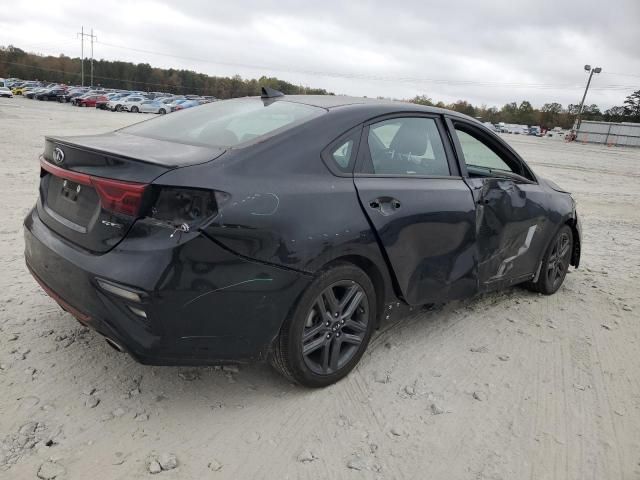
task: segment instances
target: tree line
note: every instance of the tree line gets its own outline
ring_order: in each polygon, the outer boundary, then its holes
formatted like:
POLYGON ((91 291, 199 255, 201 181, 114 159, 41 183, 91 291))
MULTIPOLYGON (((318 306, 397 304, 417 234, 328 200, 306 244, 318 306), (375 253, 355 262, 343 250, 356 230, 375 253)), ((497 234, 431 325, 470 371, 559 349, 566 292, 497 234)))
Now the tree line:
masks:
MULTIPOLYGON (((136 64, 122 61, 94 60, 93 64, 94 74, 94 86, 117 89, 167 92, 177 94, 189 94, 208 95, 223 99, 246 96, 259 95, 262 86, 267 86, 278 90, 286 94, 330 94, 327 90, 293 84, 277 78, 264 76, 258 79, 244 79, 238 75, 231 77, 212 76, 188 70, 154 68, 146 63, 136 64)), ((0 77, 5 78, 13 77, 74 85, 81 84, 81 59, 69 57, 65 55, 53 56, 45 56, 26 52, 18 47, 0 47, 0 77)), ((89 76, 90 62, 85 58, 85 85, 89 85, 89 76)))
MULTIPOLYGON (((415 97, 409 101, 415 103, 449 109, 492 123, 504 122, 509 124, 536 125, 549 129, 557 126, 567 129, 572 128, 579 110, 579 104, 570 104, 565 108, 558 102, 546 103, 540 108, 534 108, 530 102, 525 100, 520 103, 514 102, 508 103, 501 107, 475 106, 466 101, 462 100, 449 104, 440 101, 434 103, 432 99, 424 95, 415 97)), ((582 120, 588 120, 614 122, 640 122, 640 89, 629 95, 621 106, 615 106, 603 111, 595 104, 583 105, 582 120)))
MULTIPOLYGON (((263 76, 258 79, 244 79, 238 75, 231 77, 212 76, 187 70, 157 68, 145 63, 136 64, 122 61, 94 60, 94 85, 129 90, 158 91, 180 94, 190 94, 209 95, 222 99, 246 96, 259 95, 261 86, 268 86, 287 94, 333 94, 323 89, 296 85, 274 77, 263 76)), ((573 104, 564 107, 556 101, 535 109, 529 101, 507 103, 501 107, 475 106, 463 99, 453 103, 435 102, 427 96, 421 95, 407 101, 414 103, 450 109, 492 123, 502 122, 515 124, 538 125, 545 128, 561 127, 571 129, 580 106, 573 104)), ((33 79, 73 85, 81 83, 81 59, 63 55, 47 56, 30 53, 11 45, 7 47, 0 47, 0 77, 16 77, 24 79, 33 79)), ((614 106, 602 112, 596 104, 584 105, 582 119, 591 120, 640 122, 640 89, 627 96, 622 106, 614 106)), ((89 83, 89 61, 85 59, 85 84, 89 83)))

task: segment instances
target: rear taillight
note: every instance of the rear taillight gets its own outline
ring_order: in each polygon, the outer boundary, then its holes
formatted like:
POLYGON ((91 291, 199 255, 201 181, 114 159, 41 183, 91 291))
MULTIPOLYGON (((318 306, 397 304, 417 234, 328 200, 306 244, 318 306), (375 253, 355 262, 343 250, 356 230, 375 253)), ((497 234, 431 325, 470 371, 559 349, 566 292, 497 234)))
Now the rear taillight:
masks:
POLYGON ((144 193, 149 185, 140 183, 120 181, 101 177, 97 177, 64 169, 56 166, 48 162, 41 158, 40 162, 42 169, 60 178, 66 179, 78 184, 92 186, 94 187, 100 199, 102 208, 111 212, 134 216, 139 215, 144 193))
POLYGON ((100 198, 102 207, 106 210, 117 213, 121 213, 132 216, 137 216, 140 210, 144 193, 147 187, 146 184, 119 181, 97 177, 91 177, 91 183, 96 190, 100 198))

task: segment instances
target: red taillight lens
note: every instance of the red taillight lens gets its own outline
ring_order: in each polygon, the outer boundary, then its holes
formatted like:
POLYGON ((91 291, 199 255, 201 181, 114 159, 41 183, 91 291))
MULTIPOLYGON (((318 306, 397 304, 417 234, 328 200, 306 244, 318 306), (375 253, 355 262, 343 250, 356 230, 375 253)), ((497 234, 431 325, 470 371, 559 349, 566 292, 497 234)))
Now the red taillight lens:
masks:
POLYGON ((136 216, 139 214, 147 184, 120 181, 101 177, 97 177, 64 169, 53 165, 41 158, 40 162, 42 169, 58 177, 63 178, 82 185, 90 185, 94 187, 99 196, 102 208, 115 213, 120 213, 132 216, 136 216))
POLYGON ((138 183, 126 182, 119 181, 97 177, 91 177, 91 183, 96 190, 101 200, 102 207, 107 210, 132 216, 137 216, 141 208, 144 193, 147 185, 138 183))

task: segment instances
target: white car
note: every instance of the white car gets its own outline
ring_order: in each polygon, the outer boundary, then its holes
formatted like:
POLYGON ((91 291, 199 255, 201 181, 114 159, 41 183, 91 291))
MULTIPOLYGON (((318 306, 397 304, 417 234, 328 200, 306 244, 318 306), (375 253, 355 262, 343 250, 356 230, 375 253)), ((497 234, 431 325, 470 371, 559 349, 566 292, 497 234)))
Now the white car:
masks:
POLYGON ((127 97, 126 95, 117 95, 107 101, 106 108, 107 110, 116 111, 122 111, 122 105, 124 101, 127 97))
POLYGON ((140 112, 144 113, 165 114, 171 110, 167 105, 159 101, 153 100, 146 100, 140 105, 139 110, 140 112))
POLYGON ((134 95, 130 96, 125 98, 122 102, 122 110, 131 112, 138 113, 143 102, 148 101, 145 97, 134 95))
POLYGON ((0 89, 0 97, 6 97, 10 98, 13 97, 13 94, 9 88, 1 86, 0 89))

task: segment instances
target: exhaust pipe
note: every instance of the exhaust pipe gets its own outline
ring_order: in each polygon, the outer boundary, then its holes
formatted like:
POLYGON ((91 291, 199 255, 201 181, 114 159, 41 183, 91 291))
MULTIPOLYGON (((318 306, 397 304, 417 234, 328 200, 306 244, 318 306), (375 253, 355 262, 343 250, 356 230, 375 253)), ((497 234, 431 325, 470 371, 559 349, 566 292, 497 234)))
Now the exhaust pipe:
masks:
POLYGON ((105 339, 108 345, 109 345, 114 349, 119 352, 122 353, 124 352, 124 349, 116 342, 110 338, 106 337, 105 338, 105 339))

